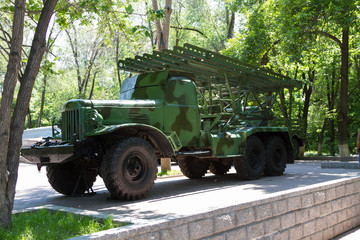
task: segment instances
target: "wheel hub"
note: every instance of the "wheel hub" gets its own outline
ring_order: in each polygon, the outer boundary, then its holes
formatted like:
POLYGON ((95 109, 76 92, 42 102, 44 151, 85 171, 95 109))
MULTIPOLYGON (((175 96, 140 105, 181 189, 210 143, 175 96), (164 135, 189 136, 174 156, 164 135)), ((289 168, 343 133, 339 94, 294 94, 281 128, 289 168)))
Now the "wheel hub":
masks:
POLYGON ((124 174, 127 181, 131 183, 139 180, 143 178, 145 169, 144 169, 141 157, 136 154, 132 154, 127 160, 125 163, 124 170, 124 174))

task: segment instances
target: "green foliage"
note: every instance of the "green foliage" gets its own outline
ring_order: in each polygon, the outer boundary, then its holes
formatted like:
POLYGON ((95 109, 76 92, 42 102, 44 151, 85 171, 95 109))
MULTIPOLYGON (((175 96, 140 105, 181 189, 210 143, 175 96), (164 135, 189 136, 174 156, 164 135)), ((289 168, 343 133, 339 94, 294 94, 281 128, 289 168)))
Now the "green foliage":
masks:
MULTIPOLYGON (((292 117, 300 118, 305 114, 302 110, 304 103, 305 92, 312 88, 308 114, 307 142, 306 148, 317 150, 319 137, 326 118, 335 120, 335 132, 337 128, 336 123, 338 113, 337 108, 339 100, 340 78, 340 65, 341 61, 340 52, 341 34, 343 30, 348 28, 350 32, 350 53, 357 54, 359 47, 359 35, 355 27, 359 19, 359 0, 343 1, 319 0, 321 1, 283 0, 279 1, 271 0, 264 1, 228 0, 230 5, 246 16, 246 23, 234 39, 230 39, 227 44, 227 49, 222 53, 258 65, 262 65, 275 71, 304 81, 306 88, 291 92, 285 91, 285 101, 287 109, 292 108, 292 117), (310 79, 310 73, 314 73, 314 78, 310 79), (314 82, 309 84, 310 80, 314 82)), ((354 65, 350 65, 349 89, 351 93, 349 97, 348 132, 350 149, 354 150, 356 134, 360 125, 357 100, 360 88, 357 87, 356 72, 352 70, 354 65)), ((330 129, 327 128, 324 135, 323 146, 324 151, 328 151, 332 145, 337 143, 330 143, 330 129)), ((283 118, 280 107, 277 104, 275 115, 283 118)))
POLYGON ((147 12, 150 21, 155 21, 155 18, 159 20, 160 20, 164 19, 165 13, 166 12, 162 9, 157 10, 149 9, 148 8, 147 12))
POLYGON ((224 49, 229 27, 229 16, 231 13, 225 0, 216 0, 212 1, 198 0, 186 0, 184 1, 173 1, 173 9, 171 21, 172 30, 171 28, 170 44, 171 46, 182 45, 185 43, 189 43, 212 50, 218 51, 224 49))
POLYGON ((54 213, 45 209, 40 209, 42 210, 13 215, 11 228, 5 229, 1 229, 0 234, 0 239, 28 239, 65 239, 92 233, 113 228, 120 227, 125 225, 128 223, 114 223, 111 218, 106 219, 102 222, 94 218, 75 215, 58 211, 54 213))
MULTIPOLYGON (((335 120, 335 131, 338 114, 340 66, 341 59, 339 44, 342 30, 348 28, 350 33, 350 61, 360 53, 360 35, 357 28, 359 21, 359 1, 304 0, 178 0, 173 2, 172 9, 170 40, 170 47, 189 43, 212 50, 219 51, 229 56, 238 58, 248 62, 304 81, 306 88, 292 91, 285 90, 284 94, 286 107, 293 119, 302 118, 304 114, 305 90, 312 88, 308 118, 308 135, 307 148, 316 150, 319 138, 325 119, 335 120), (227 39, 231 14, 236 12, 235 38, 227 39), (332 109, 328 96, 335 93, 335 98, 332 109), (310 72, 314 72, 314 82, 310 84, 310 72)), ((93 68, 96 73, 92 99, 118 99, 119 81, 129 76, 127 72, 117 71, 116 60, 151 52, 154 43, 149 42, 155 32, 154 19, 164 20, 165 9, 152 10, 150 1, 130 1, 92 0, 68 1, 60 0, 55 10, 56 31, 67 29, 74 24, 78 30, 80 76, 84 76, 90 59, 93 39, 101 39, 103 44, 93 68)), ((89 93, 80 97, 77 90, 77 74, 71 48, 63 31, 56 40, 53 35, 50 41, 56 41, 47 58, 44 58, 40 73, 36 82, 30 107, 31 119, 36 119, 40 113, 41 95, 44 88, 43 79, 47 76, 46 94, 42 121, 42 125, 50 125, 52 117, 59 116, 64 103, 72 98, 87 97, 89 93)), ((360 127, 360 113, 358 105, 360 90, 355 62, 350 62, 349 82, 348 126, 349 146, 353 150, 357 131, 360 127)), ((0 3, 0 15, 2 38, 0 42, 0 91, 2 86, 2 80, 6 71, 8 45, 6 32, 11 34, 11 20, 14 9, 12 1, 4 0, 0 3)), ((43 2, 39 0, 28 0, 26 7, 26 34, 25 44, 29 45, 43 2)), ((323 151, 330 151, 330 129, 326 129, 324 136, 323 151)), ((283 117, 279 100, 275 107, 275 115, 279 118, 283 117)), ((27 62, 27 55, 23 54, 23 63, 27 62)), ((24 53, 28 54, 29 48, 24 47, 24 53)))

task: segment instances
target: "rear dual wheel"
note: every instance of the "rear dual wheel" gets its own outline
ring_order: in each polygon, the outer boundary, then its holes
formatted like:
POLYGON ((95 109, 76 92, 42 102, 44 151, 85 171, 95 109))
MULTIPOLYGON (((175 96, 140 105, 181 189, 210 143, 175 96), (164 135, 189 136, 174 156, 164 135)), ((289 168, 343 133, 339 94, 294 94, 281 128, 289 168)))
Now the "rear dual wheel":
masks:
POLYGON ((180 169, 184 175, 185 176, 191 179, 198 179, 203 177, 207 171, 209 167, 209 163, 205 160, 202 160, 191 156, 186 156, 178 159, 178 162, 180 169))
POLYGON ((288 156, 287 150, 284 141, 278 136, 273 136, 265 140, 265 145, 266 161, 264 173, 268 176, 278 176, 283 174, 285 170, 288 156))
POLYGON ((231 166, 230 164, 223 164, 219 162, 211 162, 209 166, 209 168, 210 172, 216 175, 223 175, 225 174, 230 170, 231 166))
POLYGON ((278 176, 283 174, 285 170, 286 166, 286 162, 289 155, 284 142, 279 136, 272 136, 266 139, 263 143, 257 136, 252 136, 247 139, 247 143, 245 156, 241 159, 235 159, 234 164, 237 174, 239 178, 247 180, 258 179, 264 174, 268 176, 278 176))
POLYGON ((260 178, 263 174, 265 165, 265 150, 264 146, 262 142, 259 138, 255 136, 250 136, 247 140, 245 155, 244 157, 234 159, 234 166, 237 172, 238 178, 246 180, 251 180, 260 178))

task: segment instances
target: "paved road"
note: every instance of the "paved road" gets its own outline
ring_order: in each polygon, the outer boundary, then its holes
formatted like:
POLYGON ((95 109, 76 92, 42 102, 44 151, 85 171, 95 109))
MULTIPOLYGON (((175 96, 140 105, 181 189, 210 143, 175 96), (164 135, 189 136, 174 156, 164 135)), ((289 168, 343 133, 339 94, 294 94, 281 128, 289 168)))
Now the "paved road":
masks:
POLYGON ((99 176, 93 188, 97 194, 92 196, 74 197, 69 197, 59 194, 52 189, 47 181, 45 168, 39 173, 35 165, 20 163, 19 174, 14 205, 14 211, 30 207, 51 204, 61 206, 97 211, 103 213, 110 213, 133 223, 159 220, 164 218, 169 219, 203 212, 263 198, 277 195, 316 185, 321 185, 329 181, 337 181, 341 179, 356 177, 360 176, 360 171, 351 169, 321 169, 320 163, 312 162, 300 162, 288 166, 283 176, 275 177, 266 177, 253 181, 241 181, 237 179, 232 168, 230 174, 221 177, 210 174, 199 180, 191 180, 184 177, 169 178, 156 180, 155 186, 145 199, 136 201, 108 200, 110 195, 99 176))

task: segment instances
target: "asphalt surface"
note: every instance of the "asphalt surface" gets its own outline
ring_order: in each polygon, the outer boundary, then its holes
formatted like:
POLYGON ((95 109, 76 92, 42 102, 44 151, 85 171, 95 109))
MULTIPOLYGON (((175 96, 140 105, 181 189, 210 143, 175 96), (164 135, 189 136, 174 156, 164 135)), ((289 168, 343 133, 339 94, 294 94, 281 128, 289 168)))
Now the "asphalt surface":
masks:
MULTIPOLYGON (((204 178, 197 180, 191 180, 184 177, 161 178, 157 179, 154 186, 145 199, 134 201, 128 201, 112 200, 101 178, 98 177, 93 187, 96 194, 78 197, 70 197, 62 195, 53 190, 47 180, 45 168, 38 172, 36 165, 20 163, 14 206, 14 210, 21 210, 27 208, 45 205, 53 205, 95 211, 105 214, 110 214, 121 220, 135 223, 154 222, 158 220, 178 218, 238 204, 261 199, 265 197, 275 196, 295 191, 355 177, 360 177, 360 169, 337 169, 321 168, 320 162, 298 162, 288 165, 284 175, 276 177, 264 177, 258 180, 250 181, 241 181, 236 178, 234 168, 226 176, 216 176, 209 173, 204 178)), ((360 229, 355 229, 351 232, 336 239, 360 239, 360 229)))

